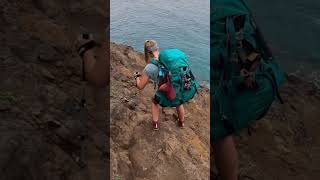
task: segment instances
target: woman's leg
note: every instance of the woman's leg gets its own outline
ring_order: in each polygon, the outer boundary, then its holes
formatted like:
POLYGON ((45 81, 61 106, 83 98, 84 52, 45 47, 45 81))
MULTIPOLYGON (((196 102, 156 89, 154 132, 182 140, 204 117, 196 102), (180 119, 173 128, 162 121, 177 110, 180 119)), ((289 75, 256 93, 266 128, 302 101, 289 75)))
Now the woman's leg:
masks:
POLYGON ((176 108, 178 114, 179 122, 178 120, 178 125, 180 128, 184 128, 185 115, 185 111, 183 105, 181 105, 177 107, 176 108))
POLYGON ((152 114, 152 119, 154 122, 158 122, 159 116, 160 107, 159 106, 154 100, 152 103, 152 110, 151 108, 152 114))
POLYGON ((179 121, 184 122, 185 118, 185 111, 183 105, 179 105, 181 106, 177 106, 176 108, 178 115, 179 121))
POLYGON ((154 99, 152 102, 152 106, 151 110, 152 114, 152 125, 154 130, 158 130, 159 129, 158 124, 159 114, 160 108, 158 104, 154 99))
POLYGON ((238 174, 238 160, 237 153, 233 136, 231 135, 230 135, 218 141, 214 145, 214 155, 217 169, 220 176, 222 180, 237 180, 238 174))

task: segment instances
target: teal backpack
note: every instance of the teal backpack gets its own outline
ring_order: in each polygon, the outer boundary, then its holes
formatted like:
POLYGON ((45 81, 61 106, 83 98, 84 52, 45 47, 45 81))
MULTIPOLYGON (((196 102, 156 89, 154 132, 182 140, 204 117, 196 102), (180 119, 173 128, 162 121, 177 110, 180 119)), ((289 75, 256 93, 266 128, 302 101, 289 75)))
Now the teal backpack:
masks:
POLYGON ((211 90, 211 130, 213 141, 231 134, 238 134, 243 128, 249 128, 250 124, 262 118, 268 111, 273 101, 277 98, 282 102, 279 92, 279 87, 284 83, 285 77, 279 66, 275 61, 262 36, 247 5, 241 0, 213 0, 211 3, 211 52, 210 56, 211 62, 211 73, 210 71, 211 80, 210 84, 211 90))
POLYGON ((157 65, 159 69, 158 80, 157 84, 159 84, 166 76, 169 82, 175 90, 175 98, 171 100, 168 99, 166 94, 158 89, 155 95, 155 100, 163 107, 176 107, 182 104, 187 102, 193 98, 198 89, 199 85, 191 71, 190 67, 188 64, 189 60, 185 53, 178 49, 169 49, 160 51, 159 60, 152 60, 151 63, 157 65))

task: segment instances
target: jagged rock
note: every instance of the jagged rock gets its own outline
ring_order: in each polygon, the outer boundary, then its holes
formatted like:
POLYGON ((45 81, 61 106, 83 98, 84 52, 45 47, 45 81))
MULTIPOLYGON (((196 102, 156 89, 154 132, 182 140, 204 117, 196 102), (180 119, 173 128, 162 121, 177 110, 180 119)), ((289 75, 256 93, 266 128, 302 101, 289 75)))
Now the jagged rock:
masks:
POLYGON ((66 2, 68 1, 63 1, 59 0, 52 2, 48 2, 44 0, 33 0, 33 2, 36 8, 37 8, 49 16, 56 16, 63 12, 65 9, 63 8, 67 8, 64 4, 68 3, 66 2))
MULTIPOLYGON (((43 43, 41 43, 37 49, 36 51, 38 55, 38 57, 37 55, 39 61, 48 62, 57 62, 57 63, 62 60, 63 60, 63 56, 59 53, 58 54, 57 50, 50 45, 43 43)), ((62 66, 61 64, 60 66, 62 66)))
POLYGON ((133 100, 132 100, 128 102, 128 105, 129 109, 134 110, 135 110, 138 103, 139 102, 137 102, 133 100))
POLYGON ((146 148, 146 145, 144 144, 137 144, 130 149, 130 153, 129 155, 134 168, 135 168, 134 175, 140 177, 142 177, 148 173, 148 169, 149 170, 153 167, 153 163, 152 161, 153 157, 151 156, 146 156, 147 152, 148 154, 151 153, 146 151, 154 150, 150 148, 146 148))

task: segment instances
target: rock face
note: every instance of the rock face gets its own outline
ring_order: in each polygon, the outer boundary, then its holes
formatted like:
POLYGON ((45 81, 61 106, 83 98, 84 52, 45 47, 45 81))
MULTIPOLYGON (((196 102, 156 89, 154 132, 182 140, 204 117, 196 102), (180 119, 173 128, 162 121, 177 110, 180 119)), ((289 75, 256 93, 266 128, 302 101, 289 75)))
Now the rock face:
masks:
MULTIPOLYGON (((191 103, 186 104, 187 119, 186 128, 182 130, 176 127, 176 113, 174 109, 164 108, 160 116, 160 131, 153 131, 150 123, 151 119, 150 106, 154 91, 152 83, 140 92, 135 88, 133 73, 142 70, 145 65, 142 54, 136 52, 130 47, 122 45, 111 44, 111 70, 112 76, 111 87, 111 163, 113 176, 123 179, 208 179, 209 169, 209 109, 209 99, 208 92, 203 88, 191 103)), ((255 131, 250 137, 245 129, 236 140, 240 165, 240 180, 251 179, 263 180, 320 179, 320 170, 317 165, 320 164, 320 140, 318 134, 320 127, 320 110, 320 91, 314 84, 306 82, 294 76, 290 75, 281 91, 285 104, 275 102, 264 119, 258 122, 255 131)), ((214 167, 212 167, 213 175, 217 174, 214 167)))
MULTIPOLYGON (((105 34, 106 12, 102 13, 104 6, 104 1, 84 1, 60 0, 56 1, 34 0, 13 1, 1 0, 0 5, 0 42, 1 46, 0 51, 0 171, 0 180, 51 180, 66 179, 73 180, 88 179, 83 174, 83 170, 78 162, 80 154, 79 127, 79 103, 81 95, 81 60, 75 52, 74 44, 77 34, 83 31, 90 31, 99 36, 105 34)), ((90 112, 89 124, 90 130, 90 166, 94 169, 90 170, 91 178, 98 179, 105 173, 106 165, 102 158, 106 129, 104 124, 98 124, 93 116, 93 100, 88 97, 90 112)))
POLYGON ((305 82, 294 76, 288 76, 286 85, 281 89, 281 94, 286 104, 274 103, 267 116, 262 121, 258 123, 258 127, 255 133, 249 138, 245 132, 241 137, 237 139, 240 161, 240 175, 245 179, 271 180, 276 179, 287 180, 316 179, 320 179, 320 171, 319 167, 320 161, 320 138, 319 134, 320 124, 320 110, 320 90, 316 88, 314 84, 305 82))
POLYGON ((194 99, 185 105, 186 113, 186 129, 180 129, 176 124, 177 117, 175 108, 162 108, 159 123, 160 130, 156 131, 152 130, 151 123, 151 100, 155 92, 153 84, 150 83, 143 91, 139 91, 135 86, 135 81, 133 77, 134 72, 143 70, 145 63, 142 54, 135 51, 130 47, 111 43, 111 48, 111 147, 111 158, 112 176, 122 179, 157 179, 161 180, 168 179, 176 180, 185 179, 209 179, 209 128, 210 124, 209 115, 209 96, 208 89, 201 89, 194 99))

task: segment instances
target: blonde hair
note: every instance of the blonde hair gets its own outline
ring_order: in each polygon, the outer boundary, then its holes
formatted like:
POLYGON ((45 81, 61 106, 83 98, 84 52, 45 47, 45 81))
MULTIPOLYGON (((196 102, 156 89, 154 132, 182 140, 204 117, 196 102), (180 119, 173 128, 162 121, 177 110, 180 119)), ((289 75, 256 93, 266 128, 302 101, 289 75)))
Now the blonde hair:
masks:
POLYGON ((151 59, 152 58, 153 58, 152 50, 151 52, 150 49, 156 47, 157 47, 157 42, 154 40, 146 40, 144 43, 144 49, 145 59, 146 63, 149 63, 151 59))

